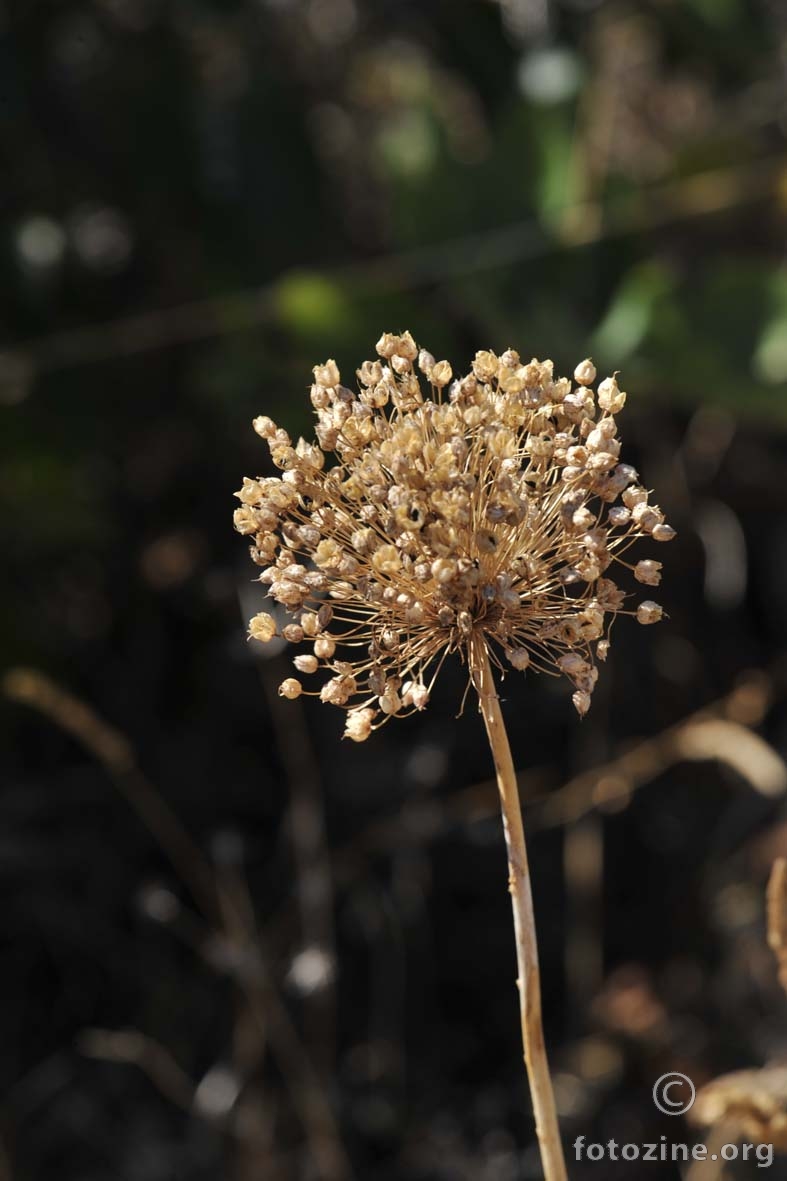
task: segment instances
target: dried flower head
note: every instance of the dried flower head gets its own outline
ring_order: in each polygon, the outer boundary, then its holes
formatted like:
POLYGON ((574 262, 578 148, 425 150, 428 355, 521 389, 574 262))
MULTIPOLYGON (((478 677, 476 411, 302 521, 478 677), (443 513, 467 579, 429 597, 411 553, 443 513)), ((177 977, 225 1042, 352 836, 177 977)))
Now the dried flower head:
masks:
POLYGON ((771 1145, 778 1151, 787 1150, 787 1069, 782 1065, 772 1065, 756 1070, 743 1070, 720 1076, 708 1083, 697 1092, 696 1101, 689 1116, 690 1122, 696 1125, 710 1127, 722 1124, 730 1135, 737 1133, 740 1138, 771 1145))
MULTIPOLYGON (((383 335, 377 345, 378 358, 357 369, 358 392, 343 386, 335 360, 315 367, 311 398, 317 416, 316 443, 292 439, 267 416, 255 419, 255 430, 268 444, 280 477, 245 479, 234 521, 238 531, 253 538, 252 554, 270 594, 293 618, 283 637, 310 644, 309 655, 295 657, 297 672, 329 674, 314 694, 350 710, 345 735, 361 742, 385 719, 424 708, 443 658, 452 651, 467 656, 471 638, 481 633, 498 663, 565 675, 574 686, 573 702, 581 716, 587 712, 597 677, 596 659, 606 658, 610 623, 621 613, 649 624, 661 618, 661 608, 650 600, 630 607, 612 575, 626 566, 640 583, 657 586, 661 564, 649 558, 631 566, 623 557, 637 537, 663 542, 675 536, 631 467, 621 462, 616 420, 626 397, 613 376, 601 382, 594 398, 595 368, 588 359, 576 367, 573 381, 554 377, 552 361, 522 363, 516 351, 477 353, 470 373, 453 381, 451 365, 420 351, 408 333, 383 335), (431 389, 425 395, 418 369, 431 389)), ((274 618, 264 612, 251 621, 250 636, 265 642, 275 634, 274 618)), ((289 677, 280 690, 289 698, 308 690, 289 677)))

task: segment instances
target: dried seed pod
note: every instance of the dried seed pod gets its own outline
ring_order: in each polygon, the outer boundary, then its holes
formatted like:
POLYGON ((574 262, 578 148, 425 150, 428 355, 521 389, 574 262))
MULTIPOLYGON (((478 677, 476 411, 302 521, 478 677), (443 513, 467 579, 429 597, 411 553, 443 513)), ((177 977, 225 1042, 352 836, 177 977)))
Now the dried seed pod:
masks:
POLYGON ((263 612, 252 618, 249 624, 249 633, 250 637, 264 643, 269 642, 276 634, 276 624, 274 619, 268 614, 263 612))
MULTIPOLYGON (((338 365, 331 359, 315 367, 311 398, 316 413, 316 442, 291 437, 265 415, 254 420, 255 431, 265 441, 280 476, 243 480, 235 527, 252 541, 252 559, 264 568, 259 578, 292 618, 281 633, 290 642, 312 641, 313 651, 296 657, 296 668, 307 675, 326 665, 332 675, 319 691, 322 700, 348 709, 347 737, 362 742, 381 721, 429 702, 428 673, 448 650, 467 654, 479 635, 516 670, 554 668, 571 682, 575 709, 586 714, 598 674, 594 663, 608 656, 610 624, 626 604, 616 571, 630 577, 623 555, 639 536, 665 543, 675 535, 629 465, 618 462, 620 443, 615 416, 626 400, 614 377, 603 379, 594 398, 595 366, 585 359, 569 379, 555 376, 552 361, 523 361, 516 350, 477 352, 469 375, 455 378, 448 360, 437 361, 407 333, 381 335, 375 358, 357 369, 359 393, 342 386, 338 365)), ((632 567, 636 583, 657 586, 662 563, 643 557, 632 567)), ((277 634, 274 619, 262 612, 251 622, 248 634, 264 641, 277 634)), ((663 610, 648 599, 631 612, 641 624, 657 623, 663 610)), ((289 677, 279 691, 292 699, 302 692, 301 682, 289 677)))
POLYGON ((595 381, 596 375, 596 369, 590 359, 585 359, 575 368, 573 376, 575 381, 582 386, 589 386, 595 381))
POLYGON ((638 622, 644 625, 648 625, 656 623, 660 621, 663 615, 663 610, 660 605, 651 600, 645 600, 638 605, 636 615, 638 622))

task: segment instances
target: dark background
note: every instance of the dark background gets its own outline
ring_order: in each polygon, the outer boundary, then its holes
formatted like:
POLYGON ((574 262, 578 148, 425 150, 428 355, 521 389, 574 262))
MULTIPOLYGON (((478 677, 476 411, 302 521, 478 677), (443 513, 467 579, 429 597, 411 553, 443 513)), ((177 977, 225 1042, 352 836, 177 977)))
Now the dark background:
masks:
MULTIPOLYGON (((547 1032, 565 1140, 689 1140, 704 1133, 656 1112, 650 1090, 661 1073, 682 1069, 699 1086, 727 1070, 759 1067, 787 1053, 787 1006, 765 938, 764 889, 773 857, 787 851, 784 629, 787 594, 787 273, 785 269, 787 8, 777 0, 212 0, 8 0, 0 6, 0 315, 2 774, 0 798, 1 1181, 513 1181, 540 1176, 520 1052, 506 870, 489 755, 474 707, 456 721, 463 674, 451 668, 423 716, 391 725, 362 747, 340 742, 340 713, 275 697, 288 657, 245 641, 245 620, 266 605, 231 515, 240 477, 269 471, 250 419, 267 412, 293 432, 308 432, 310 366, 334 355, 349 377, 383 330, 404 330, 462 372, 479 347, 552 357, 563 374, 589 353, 631 393, 621 423, 626 451, 680 533, 664 555, 667 622, 652 630, 621 623, 589 717, 579 725, 564 687, 548 678, 508 677, 505 708, 527 807, 542 958, 547 1032)), ((573 1178, 684 1178, 675 1165, 575 1164, 573 1178)), ((751 1164, 723 1176, 760 1176, 751 1164)))

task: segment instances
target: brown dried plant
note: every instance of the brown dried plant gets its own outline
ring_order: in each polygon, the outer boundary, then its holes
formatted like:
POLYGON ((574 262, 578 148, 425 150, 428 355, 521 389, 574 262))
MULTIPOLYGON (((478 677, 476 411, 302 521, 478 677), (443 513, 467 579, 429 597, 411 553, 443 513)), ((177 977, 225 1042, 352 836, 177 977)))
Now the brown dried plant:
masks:
MULTIPOLYGON (((698 1091, 689 1118, 694 1125, 710 1129, 720 1142, 749 1140, 753 1144, 781 1152, 787 1151, 787 1067, 781 1062, 771 1062, 761 1067, 736 1071, 713 1078, 698 1091)), ((777 857, 773 862, 766 892, 766 927, 768 944, 775 957, 779 982, 783 990, 787 992, 787 858, 777 857)))
POLYGON ((767 936, 768 944, 777 962, 779 981, 783 989, 787 992, 787 858, 777 857, 773 863, 767 889, 767 936))
MULTIPOLYGON (((294 656, 295 670, 304 677, 328 673, 320 687, 308 691, 299 677, 286 678, 278 691, 289 699, 308 692, 347 710, 345 736, 360 742, 391 718, 424 709, 444 659, 453 652, 464 660, 479 701, 495 763, 506 837, 517 950, 523 1040, 545 1176, 551 1181, 566 1175, 542 1030, 537 951, 527 855, 514 769, 491 667, 538 670, 569 678, 578 715, 587 714, 598 675, 596 660, 606 660, 612 621, 624 613, 647 625, 660 620, 663 609, 650 599, 631 605, 611 574, 626 567, 640 585, 658 586, 662 563, 651 559, 627 561, 629 547, 642 536, 663 543, 675 535, 631 466, 621 462, 615 417, 627 399, 613 375, 592 389, 597 372, 589 359, 576 366, 573 381, 554 377, 552 361, 522 363, 516 351, 477 353, 470 373, 454 380, 451 365, 420 350, 408 332, 380 337, 376 358, 357 369, 357 391, 344 387, 335 360, 316 366, 310 398, 317 414, 316 443, 292 439, 267 416, 253 423, 283 475, 244 480, 234 526, 252 539, 252 556, 271 597, 292 617, 280 634, 293 643, 309 642, 310 651, 294 656)), ((274 616, 263 611, 251 620, 250 636, 266 643, 279 631, 274 616)))

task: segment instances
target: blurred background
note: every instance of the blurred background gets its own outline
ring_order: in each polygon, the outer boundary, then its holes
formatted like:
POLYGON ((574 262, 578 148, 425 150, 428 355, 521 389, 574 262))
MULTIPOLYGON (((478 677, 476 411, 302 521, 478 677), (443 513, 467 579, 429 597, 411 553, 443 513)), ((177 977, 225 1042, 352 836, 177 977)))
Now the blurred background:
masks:
MULTIPOLYGON (((310 367, 335 356, 348 380, 384 330, 403 331, 463 372, 479 347, 553 358, 561 374, 589 354, 631 393, 622 423, 626 451, 680 533, 664 557, 666 622, 656 630, 620 625, 588 719, 579 725, 562 682, 509 676, 504 691, 531 842, 549 1044, 565 1138, 637 1142, 711 1135, 655 1110, 651 1086, 667 1070, 683 1070, 699 1088, 729 1071, 745 1071, 739 1108, 765 1090, 777 1111, 787 1108, 787 1083, 767 1068, 787 1054, 787 1004, 766 939, 765 888, 773 859, 787 853, 785 603, 787 599, 787 103, 787 7, 773 0, 8 0, 0 5, 0 308, 2 771, 0 805, 2 904, 0 1174, 2 1181, 511 1181, 540 1177, 520 1050, 506 866, 489 754, 473 707, 456 720, 464 676, 447 669, 430 709, 358 746, 342 743, 339 711, 276 698, 288 655, 245 642, 246 619, 266 605, 231 516, 242 475, 269 474, 267 449, 251 431, 251 417, 266 412, 295 434, 310 433, 310 367)), ((586 1164, 569 1161, 572 1178, 758 1177, 756 1165, 586 1164)), ((784 916, 775 898, 771 939, 784 916)))

